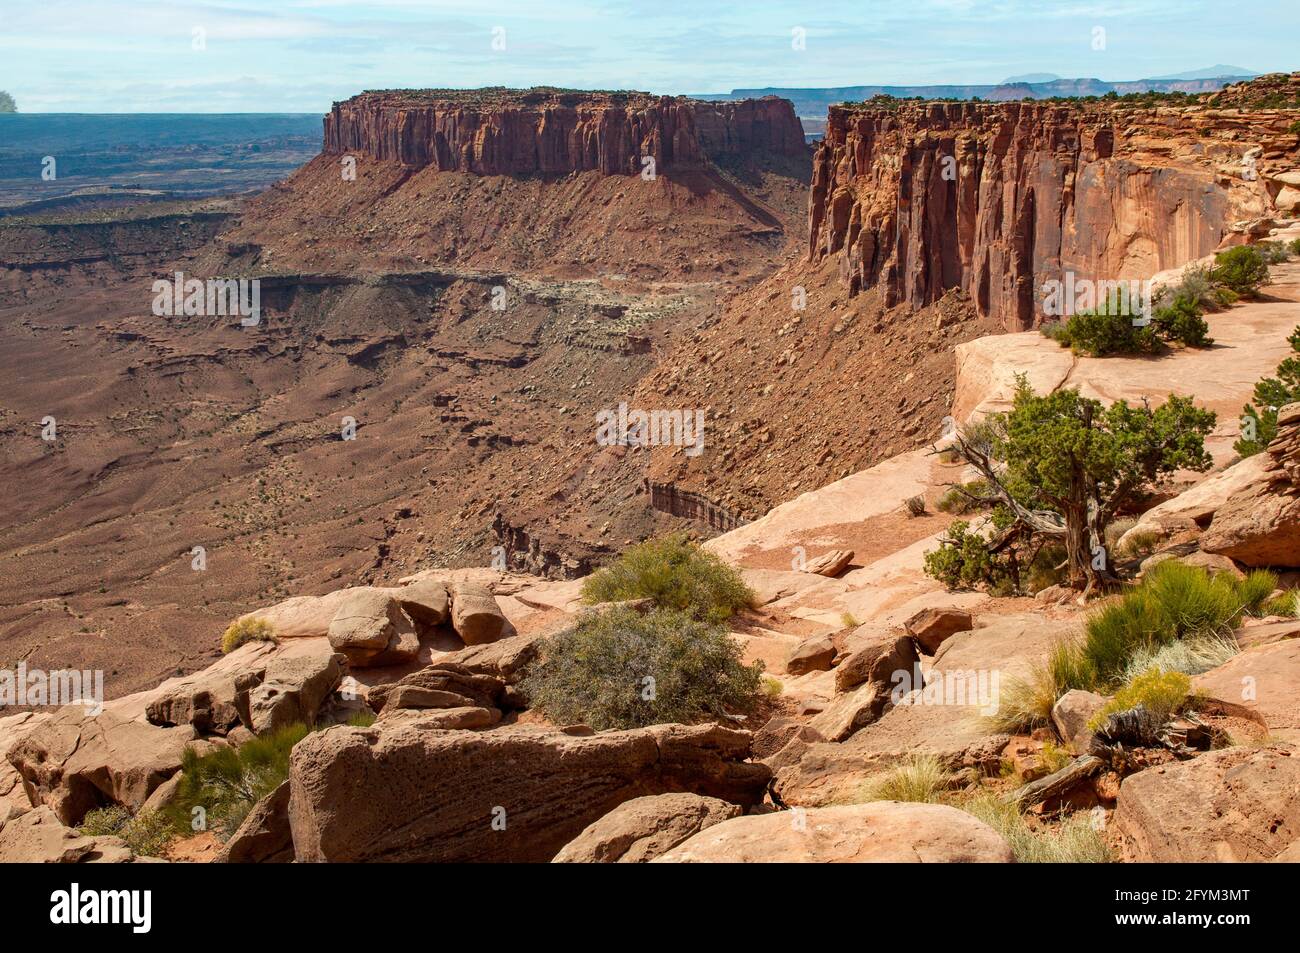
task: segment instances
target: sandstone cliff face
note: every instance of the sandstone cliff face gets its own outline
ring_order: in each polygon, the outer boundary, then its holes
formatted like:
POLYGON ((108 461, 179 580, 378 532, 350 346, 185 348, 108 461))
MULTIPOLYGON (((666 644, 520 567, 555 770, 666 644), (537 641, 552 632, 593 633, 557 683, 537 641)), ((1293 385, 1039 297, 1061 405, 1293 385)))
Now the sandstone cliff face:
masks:
POLYGON ((559 174, 594 170, 610 175, 641 173, 644 157, 654 156, 657 171, 705 168, 709 160, 761 152, 795 156, 807 154, 802 129, 790 102, 778 98, 712 103, 643 94, 573 93, 554 91, 443 93, 369 92, 335 105, 324 121, 324 153, 334 155, 356 153, 413 167, 491 175, 559 174))
POLYGON ((955 287, 968 292, 978 312, 1015 331, 1041 324, 1041 283, 1069 272, 1086 279, 1139 279, 1207 255, 1278 208, 1279 179, 1297 166, 1297 137, 1286 129, 1296 118, 1295 110, 1244 111, 1201 107, 1122 108, 1101 104, 907 102, 893 107, 831 107, 825 138, 815 153, 810 211, 809 254, 814 261, 835 257, 850 294, 881 285, 887 305, 925 306, 955 287))

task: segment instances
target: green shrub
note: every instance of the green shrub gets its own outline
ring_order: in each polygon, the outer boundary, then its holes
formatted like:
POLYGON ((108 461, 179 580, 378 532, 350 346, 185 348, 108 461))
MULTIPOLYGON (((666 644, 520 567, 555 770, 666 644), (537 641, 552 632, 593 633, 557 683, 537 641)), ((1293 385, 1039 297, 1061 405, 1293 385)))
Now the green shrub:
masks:
POLYGON ((1104 309, 1081 312, 1071 315, 1064 326, 1057 325, 1045 333, 1064 347, 1069 347, 1074 353, 1097 357, 1151 353, 1159 348, 1159 342, 1151 325, 1137 326, 1133 323, 1135 315, 1125 308, 1116 309, 1116 314, 1104 309))
POLYGON ((1140 705, 1153 715, 1158 723, 1167 722, 1186 704, 1191 688, 1190 678, 1182 672, 1165 672, 1153 666, 1135 677, 1116 692, 1113 698, 1088 721, 1089 729, 1095 731, 1105 724, 1110 715, 1130 710, 1140 705))
POLYGON ((978 534, 969 532, 969 523, 958 520, 950 523, 938 549, 924 553, 925 572, 951 589, 971 589, 983 584, 995 589, 1003 588, 1009 580, 1008 569, 1004 562, 989 553, 986 540, 978 534))
POLYGON ((1241 296, 1236 292, 1229 288, 1222 286, 1216 286, 1211 293, 1212 300, 1217 307, 1222 308, 1226 308, 1237 302, 1241 296))
POLYGON ((1298 593, 1294 591, 1288 591, 1274 598, 1270 598, 1261 609, 1260 616, 1280 616, 1290 618, 1300 617, 1300 604, 1297 599, 1298 593))
POLYGON ((1245 578, 1235 583, 1234 587, 1243 610, 1247 614, 1253 616, 1267 615, 1265 608, 1278 585, 1278 577, 1272 572, 1265 570, 1252 570, 1245 578))
POLYGON ((1238 296, 1253 296, 1260 287, 1268 283, 1268 263, 1265 253, 1261 252, 1257 246, 1247 245, 1239 245, 1217 254, 1211 273, 1212 279, 1238 296))
POLYGON ((1102 832, 1094 827, 1087 814, 1075 814, 1061 821, 1057 828, 1038 831, 1032 830, 1016 806, 1003 801, 991 793, 984 792, 957 806, 989 825, 1007 841, 1018 863, 1108 863, 1113 859, 1102 832))
POLYGON ((673 534, 629 548, 619 559, 588 577, 582 586, 582 598, 589 603, 595 603, 652 598, 657 607, 688 612, 697 618, 713 622, 723 622, 738 611, 752 605, 754 596, 737 571, 681 534, 673 534))
POLYGON ((273 642, 277 641, 273 627, 270 622, 263 619, 251 618, 234 621, 225 631, 221 641, 222 652, 228 654, 244 644, 253 641, 266 641, 273 642))
POLYGON ((1140 652, 1153 653, 1182 639, 1217 635, 1225 639, 1247 611, 1261 611, 1268 592, 1259 595, 1265 584, 1277 581, 1266 574, 1239 580, 1224 572, 1211 576, 1206 570, 1170 559, 1152 568, 1141 585, 1096 610, 1088 619, 1083 638, 1060 646, 1048 665, 1060 693, 1071 689, 1104 690, 1120 682, 1140 652))
POLYGON ((1212 293, 1214 288, 1214 283, 1210 273, 1210 269, 1196 265, 1188 265, 1177 280, 1166 285, 1160 290, 1158 303, 1163 304, 1180 297, 1185 298, 1203 307, 1213 303, 1212 293))
POLYGON ((1052 739, 1048 739, 1043 742, 1043 746, 1039 754, 1040 759, 1049 774, 1062 769, 1073 760, 1071 752, 1062 746, 1058 746, 1052 739))
POLYGON ((1200 348, 1207 347, 1213 343, 1213 339, 1208 336, 1208 325, 1203 316, 1203 308, 1199 300, 1184 293, 1172 297, 1168 302, 1155 309, 1153 313, 1153 326, 1157 335, 1165 341, 1181 343, 1186 346, 1200 348))
POLYGON ((863 801, 889 800, 907 802, 935 803, 943 800, 943 794, 953 783, 953 776, 936 756, 925 754, 912 754, 900 764, 869 781, 864 792, 863 801))
MULTIPOLYGON (((1291 255, 1300 256, 1300 238, 1296 238, 1289 242, 1287 247, 1291 255)), ((1295 125, 1300 128, 1300 120, 1295 125)))
POLYGON ((296 724, 250 739, 238 747, 221 747, 202 756, 187 748, 182 756, 182 777, 174 799, 164 811, 176 830, 188 835, 195 831, 195 808, 202 808, 203 825, 196 829, 211 830, 224 840, 232 834, 257 802, 272 792, 288 777, 290 756, 293 746, 311 731, 306 725, 296 724))
POLYGON ((160 812, 152 811, 142 812, 134 816, 122 806, 110 806, 87 812, 78 830, 84 835, 95 836, 111 835, 121 838, 135 855, 139 856, 162 857, 167 847, 176 836, 176 831, 168 818, 160 812))
POLYGON ((549 639, 543 660, 530 667, 521 686, 534 707, 558 724, 585 723, 598 730, 641 727, 661 723, 692 723, 750 709, 761 691, 762 663, 742 665, 740 648, 722 627, 699 621, 687 613, 674 610, 656 610, 644 615, 623 607, 584 614, 573 628, 549 639))

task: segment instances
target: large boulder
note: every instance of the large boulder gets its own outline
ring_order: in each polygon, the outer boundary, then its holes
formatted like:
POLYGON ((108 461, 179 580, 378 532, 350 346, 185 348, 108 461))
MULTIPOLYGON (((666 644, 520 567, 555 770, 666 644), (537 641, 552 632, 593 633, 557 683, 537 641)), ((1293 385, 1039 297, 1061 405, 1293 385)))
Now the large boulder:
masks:
POLYGON ((921 650, 928 655, 934 655, 946 639, 959 632, 971 630, 974 626, 972 614, 964 610, 953 608, 926 608, 906 620, 904 627, 916 640, 921 650))
POLYGON ((408 616, 420 627, 431 628, 446 623, 449 616, 449 593, 444 581, 434 578, 426 578, 394 591, 395 597, 408 616))
POLYGON ((708 827, 740 815, 740 807, 721 800, 688 793, 673 793, 635 798, 625 802, 589 826, 553 858, 554 863, 643 863, 652 860, 708 827))
POLYGON ((258 802, 216 856, 215 863, 287 863, 295 859, 288 817, 288 809, 290 793, 289 782, 285 781, 258 802))
POLYGON ((1174 540, 1199 536, 1202 530, 1209 525, 1214 515, 1233 494, 1252 485, 1262 477, 1267 468, 1268 458, 1266 454, 1256 454, 1202 480, 1180 494, 1144 512, 1136 523, 1119 538, 1117 548, 1121 554, 1140 541, 1155 540, 1159 545, 1174 540))
POLYGON ((784 665, 785 673, 794 678, 814 671, 829 671, 836 654, 836 649, 831 639, 825 636, 817 636, 803 641, 791 651, 784 665))
POLYGON ((134 812, 141 808, 152 792, 180 769, 183 750, 196 736, 192 726, 161 728, 105 710, 97 716, 88 716, 83 706, 66 706, 10 748, 7 759, 19 774, 30 803, 50 807, 62 823, 71 826, 79 824, 87 811, 108 804, 123 805, 134 812))
POLYGON ((30 808, 31 803, 24 789, 21 776, 4 755, 21 740, 53 716, 51 712, 25 712, 0 719, 0 822, 11 813, 19 813, 30 808))
POLYGON ((367 702, 374 711, 379 712, 387 708, 394 695, 401 699, 393 707, 456 707, 468 705, 488 708, 509 707, 506 702, 507 683, 495 675, 475 673, 454 662, 439 662, 407 674, 396 682, 374 686, 368 691, 367 702), (441 699, 446 703, 417 705, 416 700, 421 698, 426 700, 441 699), (435 695, 421 693, 441 693, 435 695))
POLYGON ((335 727, 310 735, 294 747, 291 764, 290 818, 297 861, 548 861, 587 826, 629 799, 649 794, 689 791, 749 807, 761 799, 770 775, 765 765, 748 763, 750 734, 714 726, 659 725, 643 729, 578 735, 537 726, 509 725, 484 732, 431 730, 406 717, 387 726, 382 720, 370 728, 335 727))
POLYGON ((1300 640, 1288 639, 1283 641, 1256 645, 1243 651, 1221 666, 1193 678, 1193 689, 1210 698, 1230 713, 1255 720, 1266 728, 1270 737, 1300 744, 1300 640))
POLYGON ((1273 860, 1300 836, 1300 748, 1285 742, 1262 747, 1234 747, 1207 753, 1187 761, 1149 768, 1123 779, 1112 824, 1125 860, 1141 862, 1224 862, 1273 860))
POLYGON ((911 673, 920 660, 912 639, 905 634, 865 625, 855 630, 846 641, 847 655, 835 669, 835 688, 838 693, 848 692, 867 682, 888 686, 895 684, 895 672, 911 673))
POLYGON ((1268 463, 1257 479, 1234 493, 1217 510, 1209 527, 1199 541, 1202 551, 1224 555, 1248 566, 1300 567, 1300 403, 1286 405, 1278 413, 1278 436, 1267 448, 1268 463))
POLYGON ((468 581, 455 583, 452 592, 451 618, 453 627, 466 645, 480 645, 494 642, 503 636, 506 620, 489 588, 485 585, 468 581))
POLYGON ((347 670, 347 661, 342 654, 332 653, 274 655, 263 668, 250 673, 237 682, 236 706, 246 726, 259 734, 298 723, 313 723, 340 684, 347 670))
POLYGON ((413 623, 398 600, 385 589, 357 588, 341 603, 329 626, 328 635, 330 646, 345 656, 350 665, 357 667, 396 665, 413 660, 419 653, 419 639, 413 623))
POLYGON ((1085 754, 1089 751, 1094 733, 1088 729, 1088 722, 1107 704, 1107 698, 1096 693, 1080 690, 1070 690, 1062 695, 1053 706, 1051 713, 1052 722, 1063 741, 1070 745, 1076 754, 1085 754))
POLYGON ((63 824, 51 808, 40 806, 9 820, 0 819, 0 863, 107 863, 128 862, 133 859, 132 852, 120 838, 108 836, 86 836, 63 824))
POLYGON ((901 863, 1014 862, 1010 846, 991 827, 967 813, 945 805, 881 801, 862 804, 816 808, 734 818, 708 828, 657 858, 655 863, 901 863))

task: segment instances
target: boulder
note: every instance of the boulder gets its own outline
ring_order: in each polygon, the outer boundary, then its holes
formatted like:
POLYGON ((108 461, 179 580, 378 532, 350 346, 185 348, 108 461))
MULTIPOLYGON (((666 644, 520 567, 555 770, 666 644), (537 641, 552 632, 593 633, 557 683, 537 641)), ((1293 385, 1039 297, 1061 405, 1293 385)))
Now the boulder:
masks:
POLYGON ((345 656, 350 665, 360 667, 393 665, 414 659, 419 650, 419 642, 413 624, 398 600, 385 590, 365 588, 346 590, 350 596, 341 602, 329 626, 328 637, 331 647, 345 656))
POLYGON ((768 720, 764 726, 754 733, 752 743, 752 754, 755 759, 763 760, 774 755, 787 745, 794 736, 801 735, 810 741, 825 741, 822 737, 807 725, 786 716, 777 716, 768 720))
POLYGON ((399 684, 387 693, 382 711, 398 709, 440 709, 473 706, 475 700, 455 692, 428 688, 408 684, 399 684))
POLYGON ((1087 727, 1089 720, 1106 705, 1108 698, 1091 692, 1079 690, 1070 690, 1060 697, 1052 708, 1051 719, 1062 740, 1071 746, 1076 754, 1087 754, 1094 734, 1087 727))
MULTIPOLYGON (((455 695, 461 705, 472 705, 482 707, 502 707, 507 685, 500 677, 467 671, 462 665, 449 662, 439 662, 403 676, 398 682, 372 686, 367 695, 367 703, 377 712, 384 710, 393 694, 400 694, 412 698, 434 698, 455 695), (407 695, 407 689, 417 689, 418 693, 407 695), (443 695, 419 694, 437 691, 443 695)), ((396 707, 405 707, 403 702, 396 707)))
POLYGON ((286 780, 272 792, 259 800, 213 860, 219 863, 289 863, 294 857, 291 831, 288 823, 289 784, 286 780))
POLYGON ((814 671, 828 671, 837 652, 830 638, 821 636, 804 640, 791 652, 785 664, 785 674, 796 677, 814 671))
POLYGON ((921 651, 928 655, 934 655, 945 640, 956 633, 973 629, 974 624, 972 614, 964 610, 949 608, 926 608, 906 620, 904 627, 911 636, 916 639, 921 651))
POLYGON ((855 630, 845 644, 849 654, 835 669, 835 688, 838 694, 848 692, 865 682, 892 685, 894 673, 899 671, 911 673, 920 659, 910 636, 865 625, 855 630))
POLYGON ((870 681, 865 682, 846 692, 839 693, 809 722, 809 726, 830 742, 842 741, 878 719, 890 704, 891 688, 886 682, 870 681))
POLYGON ((331 653, 274 654, 263 668, 247 674, 237 682, 235 704, 246 727, 259 734, 292 724, 314 722, 334 691, 338 688, 347 670, 347 659, 341 654, 331 653))
POLYGON ((589 826, 554 857, 552 863, 643 863, 652 860, 703 830, 741 814, 739 806, 720 800, 689 793, 673 793, 634 798, 625 802, 589 826))
POLYGON ((86 836, 63 824, 53 810, 41 805, 15 818, 0 822, 0 863, 118 863, 132 861, 132 852, 120 838, 109 836, 86 836))
POLYGON ((1267 469, 1267 457, 1263 453, 1246 458, 1219 472, 1212 474, 1178 495, 1146 511, 1135 524, 1120 537, 1116 548, 1122 554, 1143 538, 1163 544, 1197 537, 1210 522, 1215 513, 1236 492, 1255 483, 1267 469))
POLYGON ((435 709, 394 709, 386 707, 380 716, 379 720, 386 729, 399 720, 414 724, 425 730, 479 730, 491 727, 501 720, 502 714, 497 708, 471 707, 462 707, 435 709))
POLYGON ((1253 482, 1232 494, 1217 510, 1200 543, 1202 551, 1227 556, 1249 567, 1300 567, 1300 402, 1284 406, 1278 413, 1278 435, 1266 450, 1267 458, 1263 470, 1253 482))
POLYGON ((1267 728, 1270 737, 1300 744, 1300 640, 1287 639, 1247 648, 1224 664, 1192 679, 1192 688, 1217 703, 1229 713, 1254 720, 1267 728))
POLYGON ((988 825, 955 807, 934 804, 879 801, 862 804, 815 808, 735 818, 710 827, 657 858, 655 863, 962 863, 971 862, 1014 863, 1010 845, 988 825))
POLYGON ((447 623, 449 616, 449 594, 446 584, 439 579, 429 578, 413 583, 396 591, 395 597, 409 618, 418 626, 430 628, 447 623))
POLYGON ((368 728, 334 727, 308 736, 295 746, 291 762, 290 818, 297 861, 547 861, 591 824, 628 799, 649 794, 688 791, 749 807, 761 800, 770 775, 765 765, 748 763, 750 734, 712 725, 659 725, 642 729, 575 735, 535 725, 505 725, 486 732, 428 730, 403 719, 386 728, 383 720, 368 728))
POLYGON ((848 566, 854 555, 854 550, 832 550, 819 556, 807 561, 803 568, 804 572, 831 578, 837 576, 848 566))
POLYGON ((1125 860, 1139 862, 1257 862, 1274 860, 1300 836, 1300 748, 1285 742, 1261 747, 1232 747, 1203 754, 1190 760, 1148 768, 1123 779, 1112 824, 1125 860))
POLYGON ((452 592, 451 618, 453 627, 466 645, 480 645, 497 641, 504 633, 506 621, 491 592, 486 585, 465 581, 456 584, 452 592))
POLYGON ((118 804, 138 812, 153 791, 180 769, 182 752, 196 736, 190 725, 162 729, 142 721, 127 719, 107 709, 97 716, 88 716, 81 705, 65 706, 9 750, 7 759, 19 774, 31 805, 48 805, 62 823, 71 826, 79 824, 87 811, 108 804, 118 804))
POLYGON ((28 809, 32 806, 23 785, 21 776, 4 755, 20 740, 52 717, 50 712, 25 712, 0 718, 0 820, 4 819, 9 810, 19 813, 28 809))

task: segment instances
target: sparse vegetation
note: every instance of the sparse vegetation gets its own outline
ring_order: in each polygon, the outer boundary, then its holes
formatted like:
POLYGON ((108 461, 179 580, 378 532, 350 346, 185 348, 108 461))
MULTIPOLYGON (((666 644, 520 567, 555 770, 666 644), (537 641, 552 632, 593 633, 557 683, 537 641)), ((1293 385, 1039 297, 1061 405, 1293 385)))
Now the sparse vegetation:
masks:
POLYGON ((174 828, 166 816, 156 811, 142 812, 134 816, 124 807, 114 805, 93 810, 87 813, 78 829, 81 834, 91 836, 115 836, 121 838, 132 852, 139 856, 162 857, 169 843, 176 837, 174 828))
POLYGON ((1141 646, 1130 656, 1122 677, 1124 683, 1130 683, 1140 675, 1152 667, 1165 672, 1178 672, 1188 675, 1197 675, 1222 665, 1241 651, 1234 638, 1212 634, 1185 638, 1164 645, 1141 646))
POLYGON ((1131 710, 1140 705, 1154 718, 1156 723, 1164 723, 1180 711, 1188 699, 1191 687, 1189 677, 1181 672, 1165 671, 1153 666, 1138 675, 1117 691, 1104 707, 1089 720, 1088 729, 1095 731, 1105 724, 1110 715, 1131 710))
POLYGON ((1076 353, 1096 357, 1153 353, 1161 345, 1151 325, 1135 325, 1134 320, 1136 315, 1126 307, 1104 308, 1079 312, 1069 316, 1065 322, 1052 322, 1041 326, 1041 332, 1076 353))
POLYGON ((982 792, 957 806, 994 828, 1008 843, 1018 863, 1107 863, 1113 859, 1102 832, 1093 825, 1087 814, 1076 814, 1062 819, 1055 829, 1033 830, 1015 805, 1004 802, 991 792, 982 792))
POLYGON ((288 777, 290 756, 293 746, 311 731, 308 726, 299 723, 250 739, 238 747, 222 747, 203 755, 188 747, 182 757, 182 778, 175 797, 164 811, 175 829, 188 835, 195 831, 196 807, 204 829, 210 830, 223 840, 229 838, 259 800, 272 792, 288 777))
POLYGON ((917 754, 909 757, 902 763, 869 781, 864 792, 863 800, 868 801, 886 800, 931 803, 940 802, 953 781, 953 775, 936 756, 925 754, 917 754))
POLYGON ((680 610, 656 610, 644 615, 622 607, 607 611, 586 613, 573 628, 548 640, 544 659, 530 668, 521 685, 533 706, 558 724, 584 723, 598 730, 640 727, 667 722, 688 723, 721 718, 751 709, 762 689, 762 662, 744 666, 739 648, 722 627, 701 621, 680 610))
POLYGON ((277 642, 274 629, 271 623, 263 619, 250 618, 238 620, 232 623, 225 631, 222 637, 221 646, 222 652, 227 654, 247 643, 253 641, 262 641, 277 642))
POLYGON ((951 486, 940 498, 935 507, 942 512, 962 515, 991 507, 993 503, 987 501, 989 491, 987 483, 981 480, 976 480, 951 486))
POLYGON ((918 495, 906 499, 906 507, 910 516, 915 517, 919 517, 926 514, 926 504, 924 496, 918 495))
POLYGON ((614 562, 588 577, 582 587, 582 598, 589 603, 595 603, 652 598, 658 608, 686 612, 698 619, 719 624, 753 603, 754 595, 737 572, 718 557, 678 533, 633 546, 614 562))
MULTIPOLYGON (((1206 570, 1169 559, 1152 568, 1141 585, 1095 611, 1088 620, 1083 639, 1063 644, 1051 659, 1050 671, 1057 690, 1062 693, 1070 689, 1106 690, 1122 683, 1133 659, 1141 652, 1151 653, 1185 639, 1215 636, 1226 639, 1243 615, 1259 613, 1277 581, 1271 573, 1257 571, 1241 581, 1224 572, 1211 576, 1206 570)), ((1193 648, 1211 648, 1197 644, 1193 648)))
POLYGON ((1067 689, 1058 685, 1053 668, 1046 664, 1037 664, 1027 677, 1012 676, 1006 679, 999 693, 997 711, 989 717, 990 727, 995 731, 1013 734, 1031 732, 1036 728, 1051 725, 1051 711, 1057 700, 1067 689))

